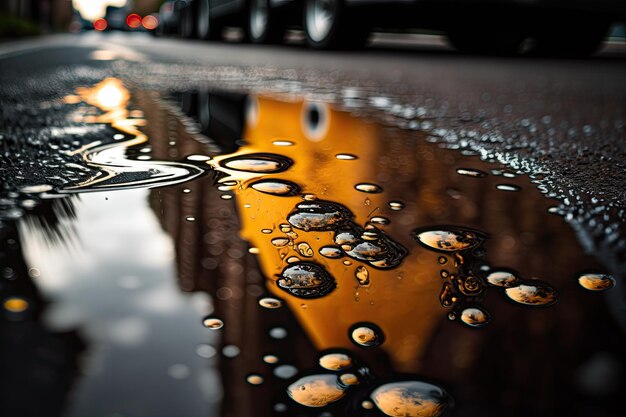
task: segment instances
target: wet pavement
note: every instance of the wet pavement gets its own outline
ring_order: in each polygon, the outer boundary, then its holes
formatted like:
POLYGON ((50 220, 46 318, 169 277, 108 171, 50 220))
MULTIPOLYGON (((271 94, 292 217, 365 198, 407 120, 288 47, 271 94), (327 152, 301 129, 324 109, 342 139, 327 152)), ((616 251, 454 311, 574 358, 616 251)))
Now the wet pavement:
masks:
POLYGON ((281 48, 154 39, 145 35, 57 36, 0 51, 0 181, 0 243, 2 320, 0 326, 1 404, 8 416, 482 416, 623 415, 626 370, 623 352, 626 324, 626 194, 626 169, 624 56, 618 47, 588 60, 512 59, 459 55, 444 49, 400 51, 380 46, 356 54, 318 53, 292 46, 281 48))

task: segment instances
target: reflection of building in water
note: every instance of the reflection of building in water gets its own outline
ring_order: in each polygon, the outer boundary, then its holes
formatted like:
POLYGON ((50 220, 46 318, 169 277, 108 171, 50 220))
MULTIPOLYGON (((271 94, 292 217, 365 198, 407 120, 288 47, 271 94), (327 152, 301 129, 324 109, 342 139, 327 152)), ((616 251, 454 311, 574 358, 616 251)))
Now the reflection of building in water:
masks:
MULTIPOLYGON (((295 161, 287 171, 277 174, 233 175, 236 209, 207 181, 198 181, 176 189, 154 191, 151 205, 161 216, 163 225, 178 243, 178 262, 182 288, 207 290, 218 298, 218 312, 227 323, 224 336, 227 343, 244 343, 253 351, 263 350, 267 334, 257 333, 264 324, 255 301, 262 280, 238 233, 258 252, 258 261, 271 293, 284 299, 317 349, 342 347, 355 350, 347 334, 356 322, 372 322, 382 329, 386 338, 380 348, 358 349, 376 375, 389 377, 394 371, 417 372, 450 383, 460 406, 471 404, 487 416, 513 409, 527 415, 546 415, 575 406, 563 399, 580 395, 576 379, 578 366, 600 349, 617 353, 624 336, 611 321, 602 300, 581 292, 572 278, 579 270, 594 266, 594 262, 582 253, 573 233, 561 219, 546 213, 551 202, 539 194, 527 179, 493 172, 482 179, 458 174, 457 169, 467 167, 489 172, 494 166, 471 157, 421 141, 407 133, 381 127, 320 105, 259 99, 250 101, 244 134, 246 142, 234 155, 267 152, 279 154, 295 161), (494 320, 483 330, 468 329, 446 319, 448 310, 441 306, 442 270, 453 272, 453 258, 419 247, 410 235, 413 229, 451 223, 489 232, 485 260, 495 267, 513 268, 525 279, 539 277, 558 289, 562 300, 552 308, 531 310, 507 303, 492 287, 482 301, 494 320), (391 220, 389 224, 376 224, 388 237, 410 251, 398 268, 380 269, 347 256, 334 259, 319 255, 321 247, 335 245, 333 230, 306 231, 290 226, 286 220, 302 196, 275 196, 249 187, 262 176, 296 183, 304 194, 312 194, 321 199, 343 205, 354 215, 353 224, 363 227, 376 216, 391 220), (313 261, 334 276, 337 286, 327 297, 301 300, 274 285, 284 268, 295 261, 313 261), (504 182, 523 187, 521 193, 505 192, 495 187, 504 182), (369 284, 364 284, 363 269, 365 265, 369 284), (238 325, 228 330, 228 321, 238 325), (538 399, 529 405, 528 398, 538 399)), ((156 158, 178 158, 192 154, 207 154, 210 146, 188 139, 190 135, 170 117, 156 114, 147 118, 163 122, 147 128, 156 158)), ((257 370, 252 357, 237 370, 224 368, 224 381, 243 381, 243 374, 257 370)), ((190 132, 199 127, 185 121, 190 132)), ((578 404, 586 404, 589 397, 581 396, 578 404)), ((616 386, 624 387, 624 375, 616 386)))
MULTIPOLYGON (((17 231, 14 225, 6 225, 0 232, 0 341, 0 402, 2 409, 2 415, 20 417, 25 416, 57 417, 63 415, 67 396, 78 374, 78 359, 85 346, 76 332, 54 333, 48 330, 40 320, 47 307, 35 284, 39 271, 33 268, 29 270, 24 260, 17 231)), ((47 202, 36 208, 34 214, 28 215, 24 221, 33 221, 40 225, 52 241, 63 238, 63 231, 56 229, 58 211, 66 209, 71 217, 71 201, 61 201, 47 202)))
MULTIPOLYGON (((177 186, 154 190, 150 197, 150 203, 165 230, 172 236, 176 245, 176 257, 180 287, 185 291, 205 291, 213 297, 215 310, 213 315, 223 320, 221 348, 233 345, 241 351, 235 358, 227 357, 238 351, 228 348, 220 358, 218 367, 220 371, 224 394, 221 415, 230 417, 271 415, 272 403, 279 400, 274 393, 283 393, 285 383, 272 375, 272 369, 279 365, 312 363, 315 352, 287 309, 283 308, 273 310, 261 308, 257 300, 266 293, 264 279, 259 271, 257 259, 248 252, 248 244, 239 236, 240 224, 233 201, 220 198, 223 193, 216 189, 211 177, 177 186), (247 375, 252 372, 261 374, 264 378, 262 385, 254 386, 246 382, 247 375), (264 363, 263 356, 271 353, 279 358, 279 364, 264 363), (287 330, 288 337, 284 340, 280 330, 270 333, 275 328, 287 330)), ((174 159, 195 154, 205 155, 214 150, 214 145, 191 140, 186 130, 193 130, 189 123, 181 124, 170 114, 140 96, 147 119, 156 121, 145 129, 151 139, 152 154, 155 159, 174 159)), ((233 137, 236 131, 221 127, 210 134, 216 145, 236 148, 240 133, 233 137)), ((213 98, 222 104, 231 105, 235 110, 243 97, 226 95, 213 98)), ((185 95, 185 102, 198 99, 198 95, 185 95)))

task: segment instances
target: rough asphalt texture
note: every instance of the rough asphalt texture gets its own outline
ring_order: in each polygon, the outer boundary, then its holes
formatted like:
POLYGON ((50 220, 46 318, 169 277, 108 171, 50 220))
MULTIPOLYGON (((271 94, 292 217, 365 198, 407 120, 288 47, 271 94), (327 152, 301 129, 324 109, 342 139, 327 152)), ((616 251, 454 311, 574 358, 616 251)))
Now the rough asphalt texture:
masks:
POLYGON ((70 157, 61 151, 73 150, 93 140, 112 140, 109 128, 71 122, 67 116, 76 109, 58 101, 78 86, 92 85, 109 76, 118 77, 134 89, 155 89, 165 93, 200 88, 222 88, 288 97, 295 95, 331 102, 344 109, 375 118, 389 125, 422 132, 430 140, 461 150, 476 152, 484 159, 502 163, 520 173, 529 174, 541 192, 560 201, 558 212, 576 229, 583 244, 617 274, 626 271, 626 136, 626 54, 603 55, 586 60, 562 60, 463 56, 454 53, 377 49, 356 53, 319 53, 294 46, 274 47, 208 43, 117 34, 89 34, 81 37, 65 35, 25 43, 20 51, 0 52, 0 183, 0 222, 17 218, 37 202, 38 196, 19 192, 23 186, 46 183, 59 188, 79 181, 88 174, 80 157, 70 157), (103 60, 93 51, 106 51, 111 59, 103 60))

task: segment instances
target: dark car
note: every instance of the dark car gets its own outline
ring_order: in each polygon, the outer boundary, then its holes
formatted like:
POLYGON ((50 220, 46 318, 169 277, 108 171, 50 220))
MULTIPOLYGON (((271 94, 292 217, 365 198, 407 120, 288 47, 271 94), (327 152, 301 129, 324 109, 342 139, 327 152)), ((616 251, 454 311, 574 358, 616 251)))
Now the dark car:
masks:
POLYGON ((601 44, 611 23, 626 20, 626 2, 619 0, 362 0, 186 0, 181 7, 178 25, 183 36, 204 39, 219 39, 224 26, 238 26, 243 28, 245 39, 255 43, 280 43, 288 27, 303 28, 309 46, 316 49, 325 49, 358 47, 364 45, 372 31, 397 32, 419 29, 444 31, 457 49, 467 52, 508 53, 518 52, 524 47, 541 54, 564 55, 585 55, 594 52, 601 44))

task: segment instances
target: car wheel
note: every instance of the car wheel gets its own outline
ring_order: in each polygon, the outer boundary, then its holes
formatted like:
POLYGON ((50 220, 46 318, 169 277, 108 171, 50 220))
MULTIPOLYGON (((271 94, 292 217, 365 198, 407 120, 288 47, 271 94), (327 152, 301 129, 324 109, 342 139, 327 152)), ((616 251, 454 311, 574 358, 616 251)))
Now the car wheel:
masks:
POLYGON ((352 21, 348 21, 348 11, 343 0, 306 0, 304 8, 304 26, 307 42, 309 46, 315 49, 331 49, 360 47, 364 46, 369 35, 369 28, 365 21, 355 14, 351 16, 352 21))
POLYGON ((221 34, 221 29, 217 26, 215 22, 211 17, 210 4, 210 0, 199 0, 197 4, 197 11, 196 32, 198 39, 211 40, 215 40, 219 38, 221 34))
POLYGON ((281 43, 283 39, 285 31, 285 26, 279 19, 276 12, 270 7, 270 0, 250 0, 248 18, 247 34, 251 42, 256 43, 281 43))
POLYGON ((180 35, 185 38, 193 38, 195 35, 195 27, 194 14, 192 8, 188 6, 181 10, 180 15, 180 35))
POLYGON ((550 24, 540 25, 540 29, 534 36, 535 43, 532 52, 535 55, 542 56, 567 57, 571 58, 578 57, 583 57, 591 55, 599 50, 609 29, 609 23, 603 20, 597 20, 578 18, 567 19, 565 24, 550 24))

